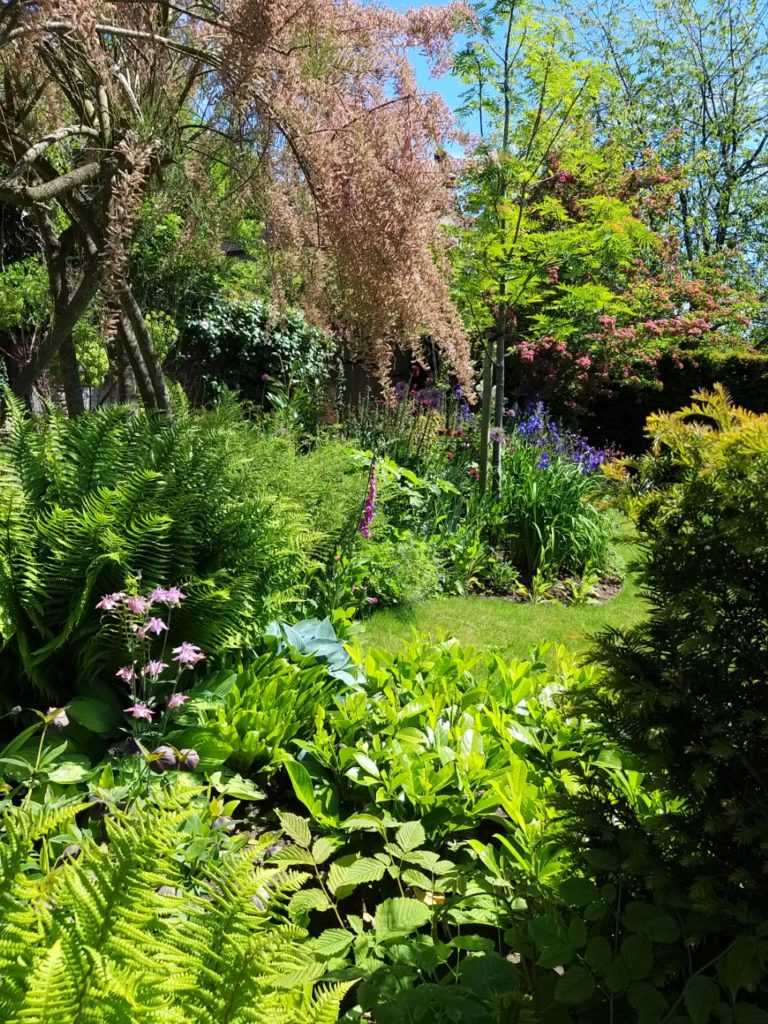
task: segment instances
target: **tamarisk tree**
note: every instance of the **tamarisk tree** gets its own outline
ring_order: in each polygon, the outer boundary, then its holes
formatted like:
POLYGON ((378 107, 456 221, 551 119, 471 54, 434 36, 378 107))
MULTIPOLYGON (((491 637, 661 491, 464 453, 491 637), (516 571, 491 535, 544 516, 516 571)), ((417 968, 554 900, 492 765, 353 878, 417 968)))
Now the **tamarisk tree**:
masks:
POLYGON ((421 337, 429 334, 465 383, 470 377, 468 344, 446 286, 440 221, 449 207, 448 168, 432 157, 451 132, 449 113, 438 99, 418 93, 406 49, 420 45, 437 62, 445 59, 454 27, 465 14, 463 8, 426 9, 406 15, 346 0, 7 0, 0 8, 0 202, 21 208, 34 227, 49 279, 50 324, 12 369, 14 390, 26 396, 55 357, 60 360, 70 414, 83 409, 72 330, 96 299, 101 303, 113 362, 130 368, 145 405, 167 410, 169 402, 162 370, 130 278, 128 257, 142 205, 169 185, 198 193, 226 175, 230 193, 261 204, 272 246, 314 250, 328 317, 343 325, 349 347, 384 375, 396 344, 418 349, 421 337))

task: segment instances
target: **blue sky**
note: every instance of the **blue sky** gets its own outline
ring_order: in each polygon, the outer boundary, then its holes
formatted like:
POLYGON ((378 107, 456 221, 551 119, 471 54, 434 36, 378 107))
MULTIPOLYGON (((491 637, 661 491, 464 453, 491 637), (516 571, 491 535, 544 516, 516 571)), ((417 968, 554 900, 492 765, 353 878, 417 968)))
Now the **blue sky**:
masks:
MULTIPOLYGON (((412 52, 411 58, 415 68, 420 87, 426 91, 437 91, 443 96, 450 109, 455 109, 458 105, 461 88, 459 83, 449 75, 436 78, 430 74, 428 63, 418 52, 412 52)), ((410 9, 428 6, 447 6, 447 3, 441 3, 441 0, 383 0, 384 4, 395 9, 404 11, 410 9)))

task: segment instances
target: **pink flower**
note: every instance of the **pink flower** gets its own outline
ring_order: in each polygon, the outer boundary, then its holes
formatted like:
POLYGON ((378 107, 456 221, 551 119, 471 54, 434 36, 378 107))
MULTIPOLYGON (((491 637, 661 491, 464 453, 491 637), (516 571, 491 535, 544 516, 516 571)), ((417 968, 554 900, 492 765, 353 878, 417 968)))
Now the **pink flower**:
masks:
POLYGON ((181 601, 186 598, 187 595, 182 592, 179 587, 173 586, 164 591, 163 602, 172 607, 176 607, 180 605, 181 601))
POLYGON ((369 604, 374 605, 378 604, 379 599, 375 596, 372 596, 367 599, 369 604))
POLYGON ((192 667, 205 657, 200 648, 193 644, 184 641, 179 647, 172 649, 175 656, 173 660, 178 662, 182 666, 187 666, 192 667))
POLYGON ((136 719, 144 719, 151 722, 155 713, 143 702, 137 702, 139 703, 127 708, 123 712, 136 719))
POLYGON ((145 597, 133 595, 125 599, 125 604, 129 611, 135 614, 144 614, 150 606, 150 602, 145 597))
POLYGON ((161 603, 165 601, 167 591, 163 588, 157 587, 150 593, 149 600, 150 604, 161 603))
POLYGON ((136 678, 136 673, 133 665, 122 666, 116 673, 116 676, 128 684, 131 684, 136 678))
POLYGON ((121 592, 116 592, 102 596, 101 600, 95 605, 96 609, 106 611, 113 611, 125 595, 121 592))
POLYGON ((164 631, 165 631, 169 628, 160 617, 151 617, 144 628, 145 633, 146 632, 152 633, 158 636, 164 631))
POLYGON ((66 713, 66 709, 62 708, 49 707, 46 713, 49 716, 54 715, 49 721, 50 725, 57 729, 63 729, 69 725, 69 719, 66 713))
POLYGON ((156 679, 169 665, 159 660, 151 660, 146 663, 142 669, 142 673, 156 679))
POLYGON ((169 698, 167 702, 168 710, 174 710, 180 707, 189 699, 187 695, 180 693, 174 693, 169 698))

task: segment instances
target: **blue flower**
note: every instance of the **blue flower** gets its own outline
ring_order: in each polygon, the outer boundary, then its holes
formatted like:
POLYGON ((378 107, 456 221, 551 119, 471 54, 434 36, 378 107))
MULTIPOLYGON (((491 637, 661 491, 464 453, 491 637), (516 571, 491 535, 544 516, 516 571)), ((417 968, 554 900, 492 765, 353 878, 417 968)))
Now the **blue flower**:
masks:
POLYGON ((544 469, 549 467, 550 463, 550 457, 548 452, 544 451, 541 455, 537 463, 537 468, 544 469))

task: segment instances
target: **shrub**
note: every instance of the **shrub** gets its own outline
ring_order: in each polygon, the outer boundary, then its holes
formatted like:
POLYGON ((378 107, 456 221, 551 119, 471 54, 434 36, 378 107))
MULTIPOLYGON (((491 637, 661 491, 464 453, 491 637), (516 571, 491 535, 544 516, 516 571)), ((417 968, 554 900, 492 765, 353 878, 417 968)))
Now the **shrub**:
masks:
MULTIPOLYGON (((693 404, 677 413, 649 417, 650 453, 629 464, 629 506, 644 544, 641 577, 651 603, 651 616, 637 627, 602 637, 597 656, 607 671, 603 683, 578 705, 600 725, 608 741, 627 751, 632 763, 662 795, 664 812, 650 819, 637 815, 618 786, 599 796, 591 810, 580 809, 593 842, 617 850, 614 867, 625 869, 625 894, 650 891, 673 906, 690 942, 688 971, 695 976, 714 965, 717 979, 708 985, 706 1007, 695 1019, 708 1020, 709 1009, 750 989, 757 1005, 768 1005, 768 975, 763 967, 768 956, 768 803, 763 782, 768 772, 768 696, 765 669, 768 646, 768 524, 765 498, 768 481, 768 419, 733 406, 722 388, 711 393, 696 393, 693 404)), ((763 1019, 746 1011, 733 1020, 763 1019)))
POLYGON ((188 320, 184 326, 183 349, 177 356, 178 369, 192 388, 200 389, 202 398, 209 401, 220 396, 224 389, 236 390, 248 400, 263 402, 267 395, 269 379, 275 380, 290 390, 297 389, 317 394, 329 376, 336 356, 336 347, 331 338, 307 322, 301 311, 292 308, 278 314, 260 299, 240 300, 222 294, 209 304, 202 314, 188 320))
POLYGON ((170 643, 193 640, 210 655, 242 646, 272 619, 306 599, 313 574, 329 559, 342 534, 356 518, 365 483, 352 465, 329 486, 326 469, 340 467, 339 449, 321 448, 303 460, 288 439, 269 440, 243 418, 242 409, 231 401, 208 413, 196 415, 180 404, 173 421, 122 407, 103 409, 69 422, 54 412, 34 422, 11 399, 8 435, 0 451, 0 629, 4 646, 0 664, 3 701, 8 707, 26 698, 31 686, 58 705, 98 678, 112 679, 125 651, 121 639, 108 623, 102 625, 95 606, 101 594, 130 589, 130 582, 140 576, 144 587, 182 585, 189 598, 172 621, 170 643))

